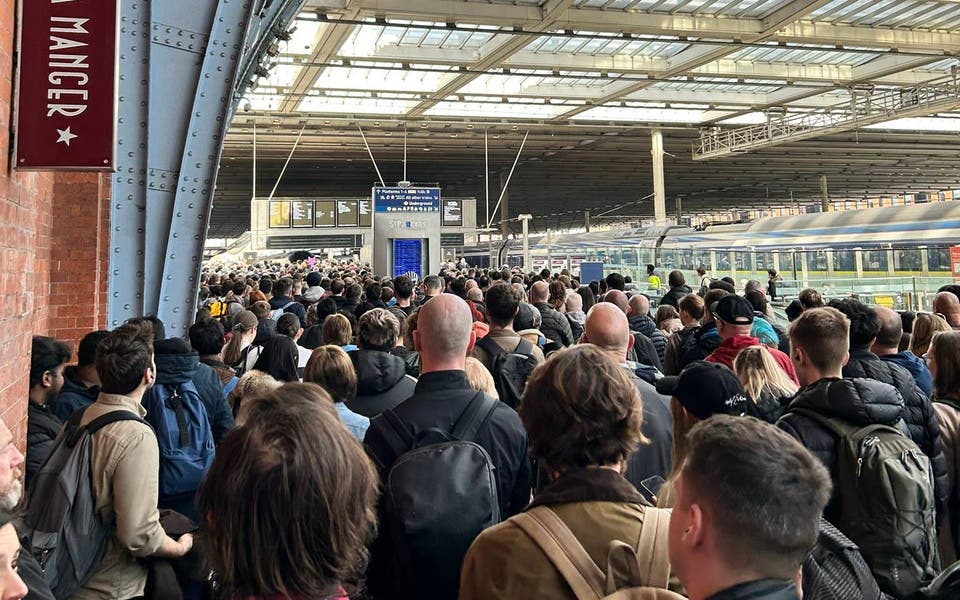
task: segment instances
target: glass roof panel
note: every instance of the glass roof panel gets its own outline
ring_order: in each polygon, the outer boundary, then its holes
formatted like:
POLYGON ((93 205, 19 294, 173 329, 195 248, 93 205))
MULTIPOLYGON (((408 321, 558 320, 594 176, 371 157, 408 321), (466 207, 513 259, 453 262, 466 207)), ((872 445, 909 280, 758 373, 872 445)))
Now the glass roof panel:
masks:
POLYGON ((858 66, 866 63, 876 58, 879 54, 853 52, 813 51, 802 48, 796 49, 787 49, 771 47, 754 47, 737 51, 728 57, 733 60, 748 60, 768 63, 840 65, 858 66))
POLYGON ((960 132, 960 119, 956 118, 918 117, 916 118, 908 118, 895 120, 868 126, 864 129, 887 129, 944 132, 960 132))
POLYGON ((698 123, 702 121, 703 110, 689 110, 658 108, 635 106, 602 106, 593 108, 574 117, 574 119, 581 120, 630 121, 643 122, 684 123, 698 123))
POLYGON ((409 92, 422 92, 426 93, 435 91, 445 83, 453 76, 449 70, 413 71, 399 69, 374 69, 355 67, 327 67, 318 78, 314 86, 316 90, 331 89, 351 89, 377 91, 382 90, 401 90, 409 92))
POLYGON ((480 117, 496 117, 542 119, 547 119, 556 116, 569 109, 569 105, 548 103, 540 104, 523 104, 516 102, 459 102, 443 101, 426 111, 426 115, 437 116, 480 117))
POLYGON ((260 94, 253 92, 248 92, 244 98, 250 102, 251 110, 264 111, 273 111, 278 110, 283 99, 283 97, 277 94, 260 94))
POLYGON ((418 100, 401 100, 373 98, 307 96, 299 103, 298 110, 302 112, 315 112, 331 114, 384 114, 395 115, 404 114, 416 106, 418 100))
POLYGON ((290 40, 281 43, 281 52, 286 54, 307 55, 311 54, 315 38, 323 23, 313 20, 297 20, 295 24, 296 28, 292 35, 290 40))

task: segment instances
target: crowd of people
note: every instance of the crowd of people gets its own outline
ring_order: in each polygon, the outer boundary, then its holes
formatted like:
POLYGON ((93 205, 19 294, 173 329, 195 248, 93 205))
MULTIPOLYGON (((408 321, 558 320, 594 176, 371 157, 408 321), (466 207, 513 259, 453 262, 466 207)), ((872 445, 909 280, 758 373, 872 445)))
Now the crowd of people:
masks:
POLYGON ((769 301, 775 282, 714 280, 701 268, 696 291, 674 270, 662 297, 649 297, 618 273, 584 283, 570 273, 454 267, 426 277, 381 277, 360 264, 311 262, 239 264, 204 269, 197 316, 186 337, 168 337, 161 320, 148 315, 82 338, 75 357, 61 341, 36 335, 32 347, 26 457, 17 450, 9 430, 0 423, 0 598, 226 598, 232 600, 596 598, 658 589, 656 597, 720 600, 747 599, 960 597, 952 566, 960 554, 960 291, 949 285, 936 296, 933 313, 901 313, 848 298, 827 300, 810 288, 785 308, 792 323, 779 323, 769 301))

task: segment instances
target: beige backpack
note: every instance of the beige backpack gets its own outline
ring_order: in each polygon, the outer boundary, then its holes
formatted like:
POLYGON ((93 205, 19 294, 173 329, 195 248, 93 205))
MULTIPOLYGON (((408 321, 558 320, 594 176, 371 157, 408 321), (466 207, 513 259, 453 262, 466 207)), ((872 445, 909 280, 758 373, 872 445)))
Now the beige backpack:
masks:
POLYGON ((645 507, 643 524, 636 550, 621 540, 612 540, 609 545, 605 572, 598 567, 567 526, 548 506, 538 506, 510 519, 530 536, 560 572, 578 600, 683 600, 683 596, 667 589, 670 572, 668 546, 669 510, 645 507))

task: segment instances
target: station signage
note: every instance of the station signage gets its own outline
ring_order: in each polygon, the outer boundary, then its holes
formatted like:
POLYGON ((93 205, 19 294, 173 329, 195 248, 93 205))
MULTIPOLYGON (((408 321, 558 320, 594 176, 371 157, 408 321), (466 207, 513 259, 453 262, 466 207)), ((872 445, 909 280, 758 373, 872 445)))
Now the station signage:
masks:
POLYGON ((23 169, 76 170, 114 170, 117 120, 118 34, 119 1, 115 0, 28 0, 20 2, 19 27, 20 34, 17 91, 16 146, 15 167, 23 169))
POLYGON ((379 213, 406 212, 440 212, 440 188, 410 188, 374 188, 373 192, 374 212, 379 213))

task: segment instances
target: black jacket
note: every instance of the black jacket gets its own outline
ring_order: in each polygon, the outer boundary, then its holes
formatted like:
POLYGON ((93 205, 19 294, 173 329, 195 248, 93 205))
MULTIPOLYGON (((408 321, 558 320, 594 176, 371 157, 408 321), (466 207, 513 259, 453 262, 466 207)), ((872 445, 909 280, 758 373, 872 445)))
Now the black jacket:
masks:
POLYGON ((371 301, 369 300, 365 300, 359 305, 355 311, 354 315, 357 320, 365 313, 375 308, 381 308, 386 309, 387 307, 385 303, 380 300, 371 301))
POLYGON ((654 342, 649 338, 641 333, 632 333, 633 343, 628 350, 627 359, 633 361, 641 363, 655 368, 659 371, 662 371, 663 367, 658 355, 654 342))
POLYGON ((538 303, 534 306, 540 311, 542 318, 542 323, 540 329, 543 333, 545 337, 563 346, 570 346, 575 342, 569 322, 563 314, 555 310, 547 303, 538 303))
POLYGON ((79 381, 75 366, 64 368, 64 383, 57 397, 50 405, 50 409, 64 424, 76 410, 86 407, 95 402, 99 394, 99 386, 87 387, 79 381))
MULTIPOLYGON (((829 469, 836 488, 838 461, 838 439, 834 433, 810 418, 794 412, 798 408, 809 410, 828 417, 841 419, 853 425, 865 426, 873 424, 882 424, 904 429, 903 420, 905 409, 901 396, 893 386, 870 379, 828 379, 823 379, 800 390, 786 409, 776 425, 799 441, 829 469)), ((840 510, 835 496, 827 506, 823 516, 830 522, 836 522, 840 510)))
POLYGON ((44 574, 37 560, 29 550, 30 536, 22 522, 14 521, 20 541, 22 550, 19 555, 18 562, 18 574, 28 589, 28 593, 23 600, 56 600, 44 578, 44 574))
MULTIPOLYGON (((488 452, 495 468, 495 475, 502 520, 520 512, 530 500, 531 482, 530 463, 527 457, 527 435, 516 412, 504 403, 500 402, 487 423, 477 435, 476 442, 488 452)), ((415 438, 429 429, 452 430, 457 419, 478 392, 470 387, 465 371, 437 371, 423 374, 416 386, 416 393, 393 410, 415 438)), ((396 582, 391 580, 389 564, 399 550, 391 546, 389 532, 382 526, 377 540, 373 545, 371 562, 367 574, 367 583, 375 598, 402 598, 396 592, 396 582)), ((396 458, 372 422, 363 443, 382 473, 388 472, 396 458)), ((429 584, 418 598, 447 598, 437 594, 429 584)), ((381 502, 379 511, 386 510, 381 502)))
POLYGON ((910 437, 930 459, 935 481, 938 517, 943 514, 950 488, 948 470, 942 447, 939 421, 933 408, 932 402, 918 388, 912 374, 905 368, 890 361, 884 361, 871 352, 864 350, 852 350, 847 364, 843 369, 844 378, 868 378, 892 385, 901 393, 906 409, 904 417, 910 437))
POLYGON ((404 346, 397 346, 391 350, 391 354, 400 358, 404 361, 406 373, 410 376, 416 378, 420 377, 421 362, 419 353, 404 346))
POLYGON ((37 473, 46 461, 53 449, 57 437, 62 426, 62 423, 51 410, 49 406, 41 405, 29 400, 25 484, 28 488, 33 476, 37 473))
POLYGON ((625 477, 641 494, 646 493, 641 487, 641 482, 649 477, 658 476, 666 479, 671 470, 673 441, 673 423, 669 397, 659 394, 653 386, 628 371, 628 375, 640 392, 643 406, 642 412, 643 416, 641 431, 650 442, 637 448, 628 458, 625 477))
POLYGON ((664 361, 667 341, 666 335, 656 327, 654 320, 647 315, 636 315, 629 318, 629 327, 631 331, 642 333, 653 342, 659 359, 662 365, 664 361))
POLYGON ((407 376, 405 360, 386 352, 362 349, 349 353, 357 374, 357 393, 355 398, 346 401, 347 407, 354 412, 370 418, 395 407, 414 394, 416 380, 407 376))
POLYGON ((677 308, 680 299, 686 295, 692 293, 692 289, 688 286, 684 285, 677 287, 673 287, 660 299, 659 304, 660 306, 665 305, 669 305, 677 308))
POLYGON ((681 347, 678 365, 680 371, 690 363, 704 359, 712 353, 721 343, 715 322, 709 322, 702 325, 691 335, 686 338, 681 347))
POLYGON ((215 443, 219 443, 234 426, 233 415, 222 389, 220 379, 213 367, 200 363, 197 352, 170 354, 158 352, 155 356, 157 371, 156 383, 163 385, 176 385, 189 381, 193 382, 206 409, 215 443))
POLYGON ((710 596, 705 600, 799 600, 800 596, 793 582, 789 581, 773 579, 763 579, 744 583, 733 586, 710 596))

